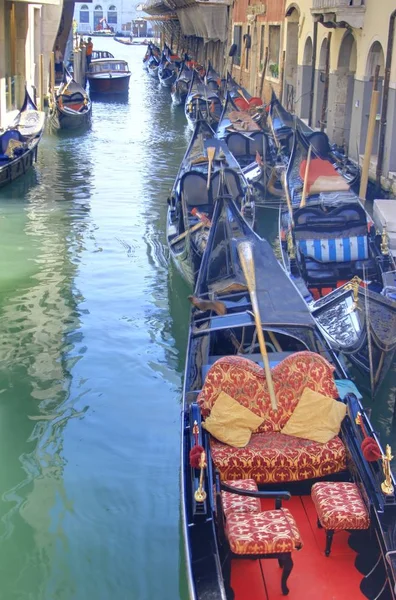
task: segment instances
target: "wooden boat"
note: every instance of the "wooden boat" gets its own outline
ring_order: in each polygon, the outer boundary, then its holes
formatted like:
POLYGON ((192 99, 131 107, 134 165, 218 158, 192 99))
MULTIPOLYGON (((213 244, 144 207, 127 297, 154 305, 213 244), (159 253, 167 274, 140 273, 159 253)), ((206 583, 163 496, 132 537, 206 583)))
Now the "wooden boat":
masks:
POLYGON ((159 63, 158 73, 158 77, 161 84, 165 87, 171 87, 175 83, 180 65, 181 64, 181 60, 178 56, 174 55, 169 47, 165 46, 161 56, 161 59, 159 63))
POLYGON ((205 120, 214 128, 216 128, 222 113, 222 105, 219 97, 217 93, 204 84, 197 72, 194 71, 185 103, 185 113, 188 123, 193 127, 198 120, 205 120))
POLYGON ((253 200, 246 180, 237 162, 228 149, 225 143, 213 138, 213 131, 205 121, 199 121, 196 125, 191 141, 179 169, 168 204, 167 229, 167 239, 171 256, 181 273, 189 283, 194 284, 200 265, 202 255, 205 249, 214 208, 218 199, 224 195, 231 197, 246 220, 253 226, 255 213, 253 200))
POLYGON ((207 85, 209 89, 219 92, 221 88, 221 78, 219 74, 213 67, 209 61, 206 71, 204 79, 205 85, 207 85))
POLYGON ((246 110, 263 106, 263 102, 261 98, 252 96, 244 87, 238 84, 232 77, 229 72, 227 73, 225 89, 225 93, 227 93, 230 95, 236 106, 242 110, 246 110))
MULTIPOLYGON (((225 199, 217 202, 210 233, 194 293, 187 353, 183 397, 181 463, 182 524, 185 545, 188 587, 190 600, 220 600, 277 599, 288 593, 290 600, 394 599, 396 559, 396 515, 395 482, 390 468, 391 450, 388 445, 384 452, 361 404, 361 396, 321 334, 300 295, 276 259, 269 244, 255 235, 239 215, 231 201, 225 199), (340 411, 341 431, 323 444, 283 432, 306 390, 340 400, 329 402, 340 411), (248 408, 258 418, 250 439, 244 447, 234 447, 208 434, 209 420, 221 394, 231 397, 231 405, 248 408), (317 505, 312 501, 318 485, 329 494, 321 498, 328 507, 327 524, 333 514, 337 534, 330 548, 332 533, 317 526, 317 505), (263 332, 265 352, 260 348, 258 330, 263 332), (270 380, 274 391, 277 408, 272 407, 270 380), (272 379, 262 368, 264 354, 272 379), (339 519, 341 513, 346 518, 343 525, 339 519)), ((223 435, 229 435, 228 414, 217 409, 219 419, 223 418, 223 435)))
POLYGON ((64 72, 63 79, 60 86, 51 96, 49 107, 49 118, 50 126, 57 130, 63 129, 72 130, 87 126, 91 123, 92 104, 88 95, 82 86, 76 82, 65 67, 64 72))
POLYGON ((173 84, 171 88, 171 95, 173 104, 178 105, 184 105, 188 92, 191 79, 193 75, 193 71, 188 67, 184 60, 180 67, 176 80, 173 84))
POLYGON ((269 137, 249 112, 239 109, 235 104, 229 92, 227 92, 224 106, 216 132, 216 138, 224 140, 231 152, 237 160, 247 179, 257 191, 259 196, 264 200, 267 185, 272 173, 273 160, 269 137))
MULTIPOLYGON (((154 62, 158 65, 159 58, 161 53, 160 50, 155 44, 149 43, 147 49, 143 58, 143 68, 147 70, 148 72, 148 67, 150 63, 151 61, 152 63, 154 58, 155 60, 154 62)), ((155 72, 155 77, 157 77, 157 72, 155 72)))
MULTIPOLYGON (((348 182, 334 166, 328 154, 328 141, 326 135, 317 131, 305 137, 297 128, 293 136, 293 146, 285 178, 285 182, 288 205, 280 209, 280 234, 282 258, 286 269, 298 284, 310 308, 315 311, 314 301, 326 296, 355 277, 372 292, 367 299, 371 310, 375 311, 375 320, 385 324, 394 323, 396 302, 384 298, 380 293, 395 270, 395 265, 387 247, 386 236, 378 235, 370 217, 348 182)), ((369 330, 366 319, 355 314, 352 319, 344 319, 344 327, 330 325, 328 339, 336 349, 342 348, 351 360, 370 374, 373 394, 381 382, 395 352, 396 336, 391 331, 382 344, 377 334, 366 335, 369 330)), ((347 308, 341 294, 333 294, 329 302, 324 301, 319 304, 326 312, 342 314, 347 308)), ((369 317, 375 329, 380 325, 374 325, 374 318, 369 317)), ((396 281, 393 275, 394 287, 396 281)))
POLYGON ((0 188, 22 175, 24 175, 37 159, 38 145, 41 139, 45 124, 45 113, 38 111, 37 107, 26 89, 25 98, 22 107, 14 120, 4 132, 0 134, 0 188))
POLYGON ((87 73, 87 78, 89 82, 91 94, 114 93, 124 94, 128 93, 131 73, 129 69, 128 64, 125 60, 113 59, 98 59, 92 60, 87 73))
POLYGON ((132 37, 120 37, 114 36, 114 41, 121 43, 125 45, 132 45, 133 43, 132 37))

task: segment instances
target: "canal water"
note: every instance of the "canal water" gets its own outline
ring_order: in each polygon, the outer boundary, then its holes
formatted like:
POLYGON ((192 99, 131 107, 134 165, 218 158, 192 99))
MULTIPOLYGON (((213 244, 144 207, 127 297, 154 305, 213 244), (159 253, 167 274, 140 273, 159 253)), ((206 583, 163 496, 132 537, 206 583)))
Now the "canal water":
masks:
MULTIPOLYGON (((183 600, 187 598, 180 521, 179 481, 180 399, 189 316, 188 287, 170 265, 165 240, 166 199, 190 136, 181 108, 171 108, 169 93, 142 71, 143 46, 127 47, 108 39, 94 38, 94 49, 103 49, 129 61, 132 72, 128 101, 94 101, 92 130, 79 135, 45 135, 40 145, 38 164, 28 175, 0 192, 0 600, 183 600)), ((374 408, 375 420, 385 439, 396 439, 391 421, 396 389, 392 372, 374 408)), ((276 236, 276 212, 260 211, 261 231, 272 239, 276 236)))

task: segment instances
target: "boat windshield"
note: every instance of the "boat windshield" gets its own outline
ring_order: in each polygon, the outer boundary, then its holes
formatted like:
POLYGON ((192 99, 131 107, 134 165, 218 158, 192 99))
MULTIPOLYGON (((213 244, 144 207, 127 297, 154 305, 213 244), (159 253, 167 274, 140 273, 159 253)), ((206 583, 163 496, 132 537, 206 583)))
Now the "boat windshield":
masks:
POLYGON ((126 62, 120 61, 102 61, 104 62, 91 63, 90 69, 92 73, 115 72, 128 72, 128 66, 126 62))

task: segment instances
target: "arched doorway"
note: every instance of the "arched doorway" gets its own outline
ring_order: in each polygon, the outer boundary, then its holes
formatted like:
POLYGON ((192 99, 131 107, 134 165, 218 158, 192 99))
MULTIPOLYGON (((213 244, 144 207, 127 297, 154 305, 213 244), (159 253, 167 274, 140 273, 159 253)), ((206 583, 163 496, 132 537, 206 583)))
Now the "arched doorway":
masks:
POLYGON ((354 90, 355 77, 357 57, 356 42, 354 37, 351 32, 347 32, 343 38, 341 43, 338 57, 337 70, 330 76, 329 97, 328 126, 328 135, 333 142, 344 148, 348 154, 349 149, 354 90))
POLYGON ((298 76, 296 106, 297 114, 303 119, 308 119, 309 114, 311 87, 312 61, 313 48, 312 39, 309 35, 306 40, 304 48, 303 61, 300 72, 298 76))
POLYGON ((297 62, 298 56, 298 33, 300 13, 297 7, 291 6, 286 13, 286 19, 287 25, 285 65, 284 78, 284 98, 283 102, 287 110, 294 112, 297 93, 297 72, 298 66, 297 62))
POLYGON ((313 124, 312 124, 314 128, 320 128, 321 122, 321 117, 323 102, 325 83, 325 76, 326 60, 328 44, 328 39, 324 38, 322 42, 320 50, 318 67, 315 75, 315 83, 314 106, 315 108, 313 120, 313 124))
MULTIPOLYGON (((384 52, 380 42, 377 41, 372 44, 367 57, 366 66, 366 80, 364 86, 363 105, 361 129, 362 132, 360 148, 360 153, 364 152, 366 138, 368 126, 368 118, 370 107, 373 84, 374 77, 377 65, 379 66, 379 75, 378 88, 380 92, 380 99, 378 104, 377 113, 381 113, 382 95, 382 88, 384 73, 384 66, 385 62, 384 57, 384 52)), ((376 121, 372 152, 373 159, 375 162, 378 151, 379 133, 379 120, 376 121)))
POLYGON ((103 10, 101 5, 96 5, 94 11, 94 24, 93 22, 95 32, 98 29, 102 29, 102 25, 101 21, 103 18, 103 10))

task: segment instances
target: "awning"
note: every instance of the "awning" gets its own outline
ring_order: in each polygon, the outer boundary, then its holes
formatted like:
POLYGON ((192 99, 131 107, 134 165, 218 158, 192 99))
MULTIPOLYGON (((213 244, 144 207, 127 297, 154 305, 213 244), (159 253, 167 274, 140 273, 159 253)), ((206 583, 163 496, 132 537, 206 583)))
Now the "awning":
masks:
POLYGON ((194 36, 202 38, 206 41, 219 41, 224 42, 228 40, 227 22, 228 24, 227 4, 221 3, 206 4, 196 3, 194 5, 180 9, 175 9, 180 22, 182 33, 186 36, 194 36))

